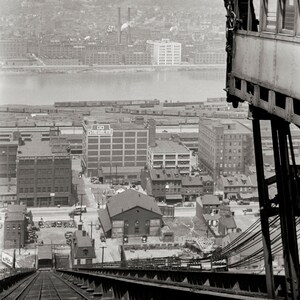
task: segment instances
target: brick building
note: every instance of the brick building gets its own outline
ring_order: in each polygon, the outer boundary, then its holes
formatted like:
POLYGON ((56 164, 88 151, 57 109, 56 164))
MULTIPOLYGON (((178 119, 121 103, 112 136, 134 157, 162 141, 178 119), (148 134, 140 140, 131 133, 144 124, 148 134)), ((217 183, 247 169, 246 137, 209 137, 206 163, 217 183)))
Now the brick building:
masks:
POLYGON ((182 180, 178 169, 153 169, 149 170, 144 168, 141 173, 141 185, 145 191, 146 190, 148 195, 153 196, 156 200, 161 201, 165 200, 167 195, 181 195, 181 182, 182 180))
POLYGON ((4 59, 8 59, 25 57, 27 53, 27 41, 22 39, 9 39, 7 40, 0 40, 0 58, 4 59))
POLYGON ((19 141, 12 138, 12 135, 7 135, 7 138, 3 139, 0 140, 0 178, 12 178, 16 177, 16 164, 17 150, 19 145, 19 141))
POLYGON ((5 212, 4 229, 4 249, 15 248, 20 248, 25 245, 25 241, 27 222, 26 216, 27 212, 26 206, 22 205, 8 205, 6 214, 5 212))
POLYGON ((16 182, 16 178, 8 179, 0 178, 0 207, 6 207, 10 204, 17 204, 16 182))
POLYGON ((65 138, 54 136, 43 140, 41 135, 37 134, 32 137, 32 142, 27 142, 23 145, 19 147, 17 157, 17 191, 18 201, 28 206, 41 207, 60 205, 69 205, 70 203, 72 174, 71 169, 71 158, 69 152, 69 146, 65 138))
POLYGON ((126 123, 103 123, 91 118, 85 118, 83 125, 83 145, 82 166, 87 176, 99 176, 103 180, 130 181, 139 179, 141 169, 144 168, 147 162, 147 155, 148 145, 155 143, 155 122, 150 121, 146 124, 126 123), (128 176, 130 173, 130 179, 128 176))
POLYGON ((226 120, 206 120, 200 119, 199 126, 199 148, 198 155, 200 167, 209 173, 216 182, 217 177, 221 175, 234 174, 240 173, 244 174, 248 166, 253 164, 254 158, 253 147, 252 130, 238 121, 226 120))
POLYGON ((243 174, 236 174, 234 175, 225 177, 221 175, 218 181, 218 189, 224 193, 224 197, 225 199, 229 199, 236 200, 242 198, 241 195, 245 195, 251 193, 256 190, 256 187, 251 180, 251 178, 243 174))
POLYGON ((105 209, 99 210, 99 220, 104 232, 107 237, 123 237, 124 235, 129 236, 141 236, 146 235, 155 236, 159 236, 161 232, 162 218, 162 214, 154 198, 130 189, 129 189, 124 192, 110 198, 105 209))

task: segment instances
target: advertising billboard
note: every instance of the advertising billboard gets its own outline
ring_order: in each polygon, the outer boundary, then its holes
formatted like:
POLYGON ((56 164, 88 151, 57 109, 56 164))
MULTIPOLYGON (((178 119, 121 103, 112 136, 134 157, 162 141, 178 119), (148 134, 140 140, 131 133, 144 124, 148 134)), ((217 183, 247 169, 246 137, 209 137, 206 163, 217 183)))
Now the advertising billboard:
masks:
POLYGON ((2 263, 10 267, 13 267, 13 256, 10 255, 4 252, 2 252, 2 263))
POLYGON ((91 129, 87 131, 88 135, 91 136, 112 136, 113 132, 113 129, 110 128, 110 124, 94 124, 91 129))

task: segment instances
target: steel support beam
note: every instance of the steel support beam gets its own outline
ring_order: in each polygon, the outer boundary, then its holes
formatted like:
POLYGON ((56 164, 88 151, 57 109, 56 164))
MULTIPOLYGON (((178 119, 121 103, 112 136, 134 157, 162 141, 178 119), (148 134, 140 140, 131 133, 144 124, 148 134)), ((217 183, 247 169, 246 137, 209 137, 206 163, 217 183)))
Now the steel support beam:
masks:
POLYGON ((291 156, 293 157, 292 148, 292 144, 289 149, 288 145, 288 140, 291 144, 290 132, 289 124, 285 121, 279 119, 272 119, 271 124, 273 144, 275 167, 277 179, 277 186, 279 202, 279 212, 280 218, 283 248, 284 263, 285 267, 286 287, 286 299, 299 299, 300 296, 299 291, 299 259, 297 239, 296 226, 295 221, 297 202, 298 198, 294 188, 297 187, 297 179, 290 164, 289 151, 290 148, 291 156))
POLYGON ((255 155, 257 177, 258 189, 260 211, 261 225, 262 235, 264 254, 264 258, 266 277, 266 282, 268 297, 275 298, 274 278, 273 274, 272 259, 272 253, 270 236, 269 223, 268 219, 269 217, 269 203, 268 186, 267 186, 264 174, 264 168, 261 137, 260 123, 259 119, 254 118, 252 122, 253 128, 254 147, 255 155))

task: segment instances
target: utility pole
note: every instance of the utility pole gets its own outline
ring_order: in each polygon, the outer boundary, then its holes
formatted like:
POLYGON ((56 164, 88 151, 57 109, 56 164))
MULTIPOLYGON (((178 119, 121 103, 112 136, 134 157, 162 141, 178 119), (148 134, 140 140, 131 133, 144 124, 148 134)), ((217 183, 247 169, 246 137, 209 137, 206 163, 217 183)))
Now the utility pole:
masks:
POLYGON ((112 164, 110 164, 110 185, 112 185, 112 164))
POLYGON ((82 207, 83 195, 85 194, 79 194, 81 198, 80 203, 81 203, 80 206, 80 222, 82 222, 82 207))
POLYGON ((93 226, 93 222, 91 221, 92 222, 88 225, 91 227, 91 240, 92 238, 93 226))
POLYGON ((102 267, 103 269, 104 261, 104 251, 105 247, 103 246, 99 248, 102 248, 102 267))
POLYGON ((20 232, 18 233, 19 237, 19 256, 21 253, 21 233, 20 232))

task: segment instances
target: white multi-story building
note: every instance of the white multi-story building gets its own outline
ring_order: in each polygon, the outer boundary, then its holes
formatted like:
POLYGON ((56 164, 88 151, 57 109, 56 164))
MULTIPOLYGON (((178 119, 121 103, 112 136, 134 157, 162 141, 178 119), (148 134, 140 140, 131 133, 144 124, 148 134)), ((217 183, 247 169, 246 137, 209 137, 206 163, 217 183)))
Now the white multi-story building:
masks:
POLYGON ((191 171, 191 151, 185 146, 183 144, 168 140, 156 140, 156 147, 149 147, 148 154, 148 160, 147 164, 150 169, 178 169, 181 174, 185 175, 189 175, 191 171))
POLYGON ((163 39, 160 41, 146 41, 149 46, 151 53, 151 63, 154 65, 176 65, 181 64, 181 43, 173 42, 172 42, 168 39, 163 39))

